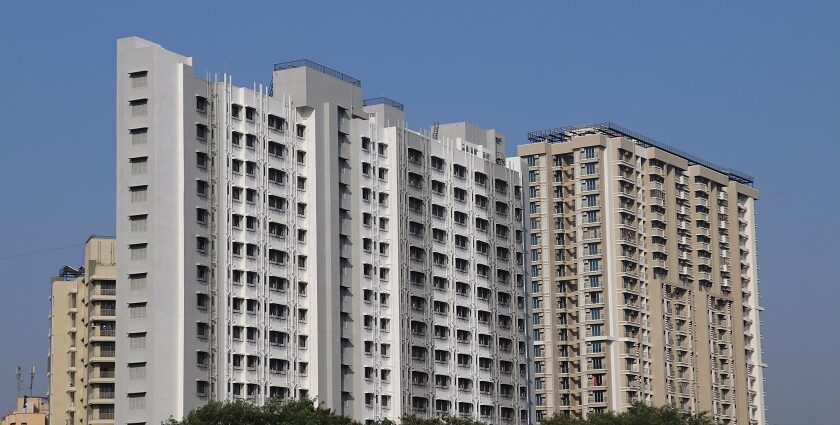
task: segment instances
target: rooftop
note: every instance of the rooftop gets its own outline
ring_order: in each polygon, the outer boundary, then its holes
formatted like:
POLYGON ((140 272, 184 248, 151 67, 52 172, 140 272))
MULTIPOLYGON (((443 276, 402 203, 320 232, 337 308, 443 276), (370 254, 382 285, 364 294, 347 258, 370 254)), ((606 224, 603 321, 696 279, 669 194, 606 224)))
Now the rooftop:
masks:
POLYGON ((279 71, 289 69, 305 67, 309 68, 361 88, 361 81, 345 74, 330 68, 307 59, 302 59, 286 62, 278 63, 274 65, 274 71, 279 71))
POLYGON ((612 137, 625 137, 644 147, 654 147, 688 160, 690 165, 701 165, 726 175, 732 180, 747 185, 753 185, 754 177, 740 171, 730 168, 726 168, 702 159, 670 146, 610 122, 577 126, 572 126, 529 132, 528 139, 530 143, 561 143, 569 141, 572 137, 583 131, 597 131, 612 137))
POLYGON ((377 98, 365 99, 363 102, 363 106, 370 106, 380 104, 384 104, 398 109, 404 112, 404 105, 396 101, 386 97, 375 97, 377 98))

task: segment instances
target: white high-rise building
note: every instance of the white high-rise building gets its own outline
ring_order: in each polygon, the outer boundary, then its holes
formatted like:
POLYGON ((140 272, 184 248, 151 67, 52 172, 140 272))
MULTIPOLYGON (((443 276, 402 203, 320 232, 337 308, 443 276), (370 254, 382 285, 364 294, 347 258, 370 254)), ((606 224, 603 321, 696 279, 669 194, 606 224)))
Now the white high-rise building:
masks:
POLYGON ((427 135, 405 129, 403 105, 386 98, 362 100, 360 81, 306 60, 275 65, 271 87, 237 88, 228 76, 201 79, 193 75, 192 60, 134 36, 118 41, 117 80, 117 305, 116 424, 156 423, 182 415, 210 400, 247 399, 259 403, 270 397, 310 396, 341 413, 361 420, 450 413, 494 423, 528 423, 531 418, 527 282, 520 163, 505 164, 503 135, 463 123, 442 125, 427 135))

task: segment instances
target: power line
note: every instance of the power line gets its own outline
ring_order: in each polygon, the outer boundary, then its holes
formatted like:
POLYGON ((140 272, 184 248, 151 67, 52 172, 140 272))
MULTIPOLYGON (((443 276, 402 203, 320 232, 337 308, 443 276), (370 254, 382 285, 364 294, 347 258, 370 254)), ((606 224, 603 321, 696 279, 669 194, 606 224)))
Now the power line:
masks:
POLYGON ((29 252, 0 257, 0 261, 18 258, 40 254, 55 251, 77 247, 85 245, 82 243, 77 243, 75 244, 50 248, 29 252))

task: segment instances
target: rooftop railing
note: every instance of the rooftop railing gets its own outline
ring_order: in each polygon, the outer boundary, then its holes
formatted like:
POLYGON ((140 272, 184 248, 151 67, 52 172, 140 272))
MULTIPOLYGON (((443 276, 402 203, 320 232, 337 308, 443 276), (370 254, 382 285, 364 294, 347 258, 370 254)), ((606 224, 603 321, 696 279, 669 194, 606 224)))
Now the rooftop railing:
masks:
POLYGON ((274 71, 278 71, 297 68, 306 67, 317 71, 353 85, 357 87, 361 88, 361 81, 340 72, 307 59, 305 59, 274 64, 274 71))
POLYGON ((737 170, 720 166, 648 137, 632 131, 610 122, 577 126, 572 126, 529 132, 528 139, 531 143, 560 143, 568 141, 574 132, 589 129, 597 130, 613 136, 624 136, 629 138, 644 147, 655 147, 688 160, 692 164, 698 164, 727 175, 730 179, 743 184, 751 185, 755 181, 752 176, 737 170))

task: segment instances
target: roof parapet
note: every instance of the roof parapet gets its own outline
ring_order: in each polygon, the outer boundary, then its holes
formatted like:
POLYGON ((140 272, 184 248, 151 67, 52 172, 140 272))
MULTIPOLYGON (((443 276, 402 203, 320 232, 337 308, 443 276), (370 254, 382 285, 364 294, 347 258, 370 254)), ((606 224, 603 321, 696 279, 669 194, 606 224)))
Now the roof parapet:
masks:
POLYGON ((368 99, 363 100, 363 106, 371 106, 380 104, 384 104, 395 108, 401 110, 399 111, 404 111, 404 105, 392 99, 385 97, 378 97, 374 98, 368 99))
POLYGON ((570 126, 544 130, 528 132, 528 140, 532 143, 561 143, 569 141, 575 135, 584 130, 598 131, 612 137, 627 137, 643 147, 654 147, 683 158, 689 161, 690 165, 698 164, 726 175, 732 180, 747 185, 752 185, 755 180, 752 176, 735 169, 723 167, 695 156, 656 140, 624 128, 612 122, 600 123, 576 126, 570 126))
POLYGON ((306 67, 330 76, 355 86, 361 88, 361 81, 357 79, 335 70, 307 59, 303 59, 278 63, 274 64, 274 71, 278 71, 295 68, 306 67))

